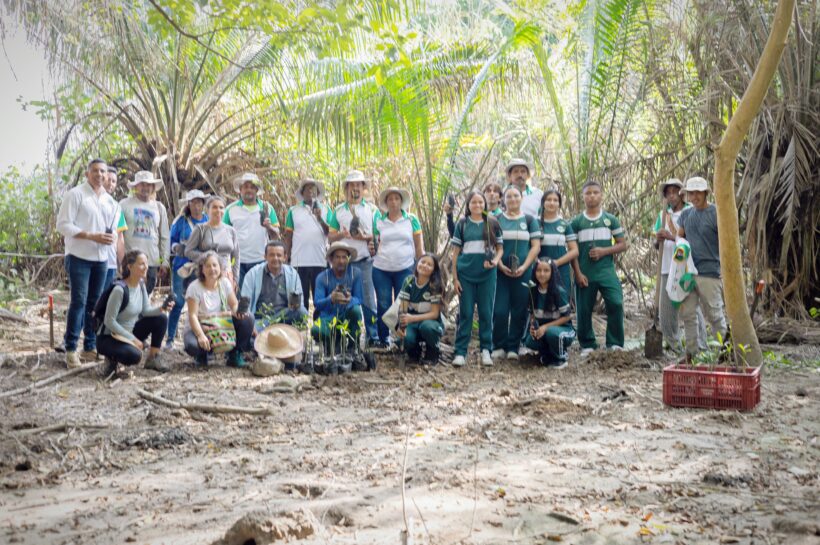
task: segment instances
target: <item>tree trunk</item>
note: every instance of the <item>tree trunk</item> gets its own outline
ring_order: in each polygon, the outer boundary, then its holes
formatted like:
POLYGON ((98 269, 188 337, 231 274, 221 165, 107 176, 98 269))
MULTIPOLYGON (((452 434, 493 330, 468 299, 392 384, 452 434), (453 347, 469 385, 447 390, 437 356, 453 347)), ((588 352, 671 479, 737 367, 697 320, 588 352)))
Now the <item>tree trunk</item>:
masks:
POLYGON ((740 148, 752 122, 758 113, 773 78, 787 42, 795 0, 779 0, 769 37, 751 80, 731 120, 715 153, 716 163, 714 185, 717 214, 722 278, 728 319, 730 324, 735 350, 740 345, 744 345, 746 349, 737 352, 750 365, 757 366, 762 363, 762 354, 747 304, 745 290, 746 283, 743 277, 738 213, 734 189, 734 174, 736 161, 740 148))

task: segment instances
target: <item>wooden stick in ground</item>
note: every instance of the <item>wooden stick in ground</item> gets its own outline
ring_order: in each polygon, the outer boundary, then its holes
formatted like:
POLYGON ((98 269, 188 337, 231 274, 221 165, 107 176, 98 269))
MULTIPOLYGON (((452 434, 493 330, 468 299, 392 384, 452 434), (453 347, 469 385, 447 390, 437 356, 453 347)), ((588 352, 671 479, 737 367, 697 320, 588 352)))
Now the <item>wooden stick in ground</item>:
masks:
POLYGON ((57 424, 34 428, 26 428, 14 431, 18 435, 31 435, 39 433, 57 432, 64 431, 70 428, 87 429, 104 429, 110 427, 106 424, 81 424, 64 422, 57 424))
POLYGON ((196 403, 182 403, 173 401, 139 388, 138 387, 137 394, 144 399, 154 403, 172 408, 179 408, 192 411, 221 414, 239 414, 262 415, 272 415, 272 410, 268 407, 244 407, 224 405, 219 405, 196 403))
POLYGON ((80 374, 95 368, 102 364, 104 362, 92 362, 90 363, 84 364, 79 367, 58 373, 47 378, 33 383, 27 386, 12 390, 0 393, 0 398, 5 398, 25 393, 78 374, 80 374))

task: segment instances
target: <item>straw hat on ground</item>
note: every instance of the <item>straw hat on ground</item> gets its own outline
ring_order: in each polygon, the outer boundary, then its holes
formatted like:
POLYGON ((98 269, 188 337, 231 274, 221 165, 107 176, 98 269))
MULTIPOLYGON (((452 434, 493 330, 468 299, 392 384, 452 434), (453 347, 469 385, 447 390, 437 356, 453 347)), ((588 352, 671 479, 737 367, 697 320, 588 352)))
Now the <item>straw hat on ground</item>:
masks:
POLYGON ((254 348, 259 355, 264 357, 286 361, 296 358, 304 351, 304 341, 301 332, 293 326, 285 324, 271 324, 258 334, 254 343, 254 348))

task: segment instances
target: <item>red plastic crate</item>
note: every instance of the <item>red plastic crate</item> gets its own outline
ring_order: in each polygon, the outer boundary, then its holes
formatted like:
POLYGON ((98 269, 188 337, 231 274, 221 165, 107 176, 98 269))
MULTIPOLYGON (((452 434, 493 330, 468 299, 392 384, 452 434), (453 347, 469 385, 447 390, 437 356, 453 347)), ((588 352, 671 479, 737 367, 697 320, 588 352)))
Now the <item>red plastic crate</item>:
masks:
POLYGON ((738 370, 728 367, 689 366, 673 364, 663 370, 663 402, 667 405, 675 407, 718 409, 731 409, 745 411, 753 410, 760 400, 760 367, 738 370))

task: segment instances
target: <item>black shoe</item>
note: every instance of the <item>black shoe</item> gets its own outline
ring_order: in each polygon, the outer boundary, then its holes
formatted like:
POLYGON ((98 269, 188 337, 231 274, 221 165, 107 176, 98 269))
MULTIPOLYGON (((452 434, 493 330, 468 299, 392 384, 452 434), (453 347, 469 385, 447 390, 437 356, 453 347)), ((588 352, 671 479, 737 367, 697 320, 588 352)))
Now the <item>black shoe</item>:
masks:
POLYGON ((375 371, 377 367, 377 362, 375 357, 372 352, 366 352, 362 355, 366 363, 368 371, 375 371))
POLYGON ((195 357, 194 361, 195 363, 195 367, 205 367, 209 366, 210 354, 202 354, 195 357))
POLYGON ((66 349, 64 343, 60 343, 54 347, 55 352, 60 353, 65 353, 66 351, 66 349))
POLYGON ((434 365, 438 364, 440 353, 437 347, 429 347, 425 350, 425 354, 422 360, 422 365, 434 365))
POLYGON ((421 350, 418 348, 414 349, 410 349, 406 350, 407 358, 407 363, 415 364, 419 363, 421 356, 421 350))

